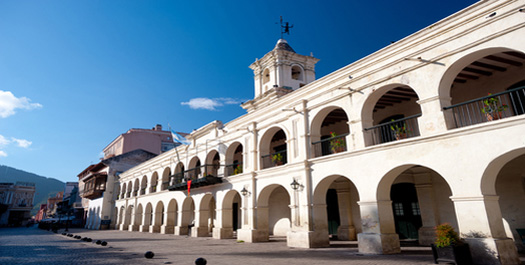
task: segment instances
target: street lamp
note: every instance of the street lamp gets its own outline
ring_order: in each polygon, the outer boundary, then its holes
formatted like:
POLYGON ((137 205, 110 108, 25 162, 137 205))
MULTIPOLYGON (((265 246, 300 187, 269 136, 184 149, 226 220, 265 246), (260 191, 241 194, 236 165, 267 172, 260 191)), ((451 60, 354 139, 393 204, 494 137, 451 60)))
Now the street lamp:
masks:
POLYGON ((243 196, 247 196, 249 193, 249 192, 244 186, 243 189, 240 191, 243 196))
POLYGON ((295 178, 294 178, 292 183, 290 184, 293 190, 298 190, 301 185, 301 184, 297 182, 295 178))

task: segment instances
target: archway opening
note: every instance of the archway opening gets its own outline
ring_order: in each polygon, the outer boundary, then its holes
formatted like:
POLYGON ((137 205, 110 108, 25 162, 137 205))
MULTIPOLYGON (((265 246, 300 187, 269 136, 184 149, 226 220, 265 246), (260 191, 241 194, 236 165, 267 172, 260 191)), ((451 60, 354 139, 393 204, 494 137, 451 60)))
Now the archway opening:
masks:
MULTIPOLYGON (((312 144, 314 157, 318 157, 347 151, 346 137, 349 133, 348 118, 345 111, 341 108, 335 108, 326 114, 327 111, 323 111, 317 115, 320 116, 327 115, 323 117, 316 117, 312 125, 312 144)), ((327 110, 333 109, 331 107, 327 110)))
POLYGON ((451 189, 445 179, 438 173, 431 169, 421 166, 404 166, 405 170, 399 171, 399 169, 393 170, 384 177, 379 186, 378 193, 378 200, 392 200, 391 211, 383 214, 393 216, 393 223, 385 222, 381 222, 381 226, 389 227, 393 225, 397 234, 402 242, 416 242, 422 245, 429 245, 435 241, 435 226, 442 223, 449 223, 458 231, 458 227, 454 204, 450 198, 452 195, 451 189))
POLYGON ((158 176, 157 172, 155 172, 152 174, 151 181, 150 193, 153 193, 157 191, 158 181, 158 176))
POLYGON ((141 182, 140 195, 142 195, 146 194, 147 186, 148 184, 147 177, 145 174, 142 178, 141 182))
POLYGON ((391 85, 378 89, 371 98, 371 101, 376 100, 370 113, 369 110, 363 112, 370 116, 364 118, 364 129, 370 139, 367 139, 367 145, 374 145, 420 136, 419 125, 417 120, 421 115, 421 109, 417 101, 419 100, 418 96, 414 90, 408 86, 404 85, 391 85))
POLYGON ((449 95, 451 99, 450 106, 444 106, 447 122, 449 128, 456 128, 493 121, 505 118, 525 114, 525 78, 523 74, 523 65, 525 65, 525 53, 502 48, 494 48, 479 51, 468 55, 460 59, 452 65, 445 75, 441 83, 440 92, 444 96, 449 95))
POLYGON ((238 142, 236 142, 231 145, 230 146, 226 152, 226 161, 225 172, 226 176, 231 176, 243 173, 243 145, 238 142))
POLYGON ((316 187, 314 193, 314 211, 313 213, 315 217, 314 230, 320 236, 324 237, 324 240, 320 240, 320 246, 328 245, 330 240, 352 241, 357 239, 357 233, 361 233, 361 218, 358 204, 359 196, 357 189, 353 183, 347 178, 340 176, 331 176, 323 179, 316 187))
POLYGON ((170 167, 166 167, 163 172, 162 177, 162 181, 161 190, 166 190, 168 188, 169 184, 169 179, 171 175, 171 171, 170 167))
POLYGON ((282 129, 274 128, 268 131, 265 135, 261 141, 261 153, 262 169, 269 168, 286 164, 288 160, 287 143, 287 138, 285 133, 282 129))
POLYGON ((258 200, 257 219, 257 230, 269 240, 269 236, 284 238, 291 229, 291 210, 289 206, 290 204, 290 196, 287 190, 281 185, 274 184, 264 188, 261 192, 258 200))
POLYGON ((204 176, 212 176, 216 177, 218 176, 218 172, 220 168, 220 156, 218 152, 219 151, 214 150, 210 152, 209 152, 206 159, 206 162, 204 170, 204 176))

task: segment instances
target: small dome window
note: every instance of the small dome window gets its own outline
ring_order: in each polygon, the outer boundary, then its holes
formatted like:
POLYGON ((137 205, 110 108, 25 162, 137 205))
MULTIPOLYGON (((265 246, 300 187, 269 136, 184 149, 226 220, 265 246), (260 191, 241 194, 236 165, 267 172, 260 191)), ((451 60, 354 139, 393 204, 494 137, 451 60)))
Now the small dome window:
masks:
POLYGON ((262 79, 264 84, 265 83, 266 83, 270 81, 270 74, 268 69, 265 69, 263 73, 262 79))
POLYGON ((297 65, 294 65, 291 70, 292 78, 292 79, 297 80, 303 80, 303 72, 301 67, 297 65))

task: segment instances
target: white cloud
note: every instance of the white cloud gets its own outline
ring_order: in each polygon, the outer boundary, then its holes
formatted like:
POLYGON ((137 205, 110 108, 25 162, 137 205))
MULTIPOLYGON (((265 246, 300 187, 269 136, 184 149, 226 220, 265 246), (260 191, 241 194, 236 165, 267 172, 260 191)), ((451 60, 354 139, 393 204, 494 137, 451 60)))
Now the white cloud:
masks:
POLYGON ((33 142, 23 139, 18 139, 11 137, 13 138, 11 138, 13 142, 16 142, 18 146, 24 148, 28 148, 32 143, 33 142))
POLYGON ((16 98, 10 91, 4 91, 0 90, 0 117, 5 118, 9 116, 14 115, 16 109, 25 109, 29 110, 43 107, 38 103, 30 103, 31 100, 25 97, 16 98))
POLYGON ((7 153, 5 153, 5 152, 0 150, 0 157, 7 157, 7 153))
POLYGON ((208 98, 194 98, 192 99, 191 99, 187 102, 181 102, 181 105, 187 105, 191 108, 194 109, 198 109, 217 110, 217 107, 234 104, 238 104, 242 103, 242 100, 230 98, 216 98, 212 99, 208 98))
POLYGON ((4 147, 10 143, 10 141, 4 137, 5 136, 0 135, 0 148, 3 147, 4 147))

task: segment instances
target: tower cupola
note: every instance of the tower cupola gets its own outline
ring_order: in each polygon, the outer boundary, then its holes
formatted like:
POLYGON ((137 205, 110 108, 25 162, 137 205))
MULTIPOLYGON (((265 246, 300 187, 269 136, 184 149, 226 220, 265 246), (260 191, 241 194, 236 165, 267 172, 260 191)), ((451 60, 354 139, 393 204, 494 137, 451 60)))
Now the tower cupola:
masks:
POLYGON ((315 80, 315 64, 320 60, 312 56, 298 55, 285 39, 279 39, 273 50, 269 52, 260 59, 251 64, 250 67, 254 72, 255 94, 254 100, 264 97, 267 92, 278 88, 293 91, 315 80))

